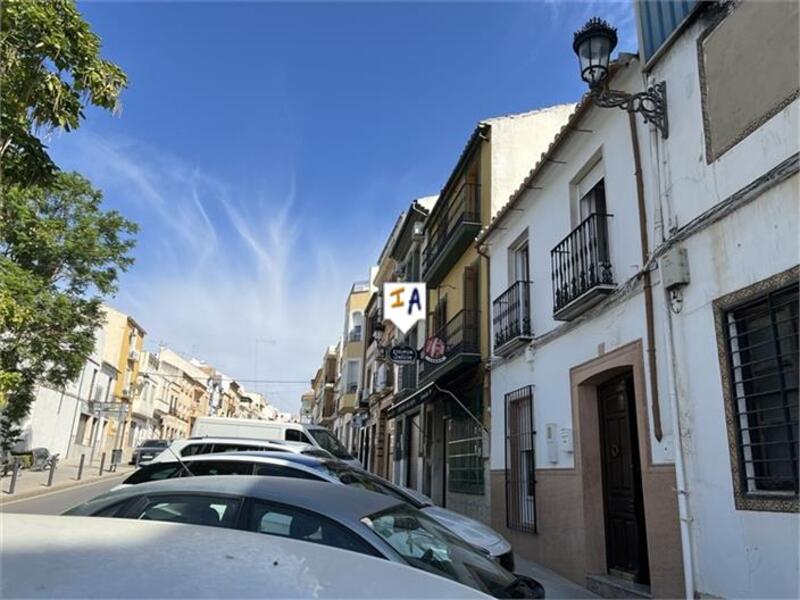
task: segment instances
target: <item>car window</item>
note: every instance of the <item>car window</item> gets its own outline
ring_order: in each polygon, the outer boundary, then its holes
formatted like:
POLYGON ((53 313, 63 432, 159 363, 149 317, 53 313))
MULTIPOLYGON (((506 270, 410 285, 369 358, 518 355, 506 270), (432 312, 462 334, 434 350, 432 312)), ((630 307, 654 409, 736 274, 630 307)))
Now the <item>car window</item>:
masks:
POLYGON ((356 534, 320 515, 283 505, 269 503, 258 500, 254 501, 250 517, 249 529, 256 532, 290 538, 330 546, 374 556, 381 556, 378 552, 356 534))
POLYGON ((313 480, 322 481, 323 479, 307 472, 287 466, 271 464, 256 464, 255 475, 269 476, 288 477, 313 480))
POLYGON ((227 452, 250 451, 264 450, 264 446, 230 443, 214 443, 209 453, 222 453, 227 452))
POLYGON ((422 512, 403 503, 381 513, 362 518, 362 522, 369 527, 390 546, 410 565, 457 581, 463 584, 480 590, 499 598, 508 597, 508 592, 516 583, 515 576, 498 565, 489 558, 444 528, 422 512))
POLYGON ((143 520, 152 520, 232 528, 235 523, 236 514, 240 503, 239 499, 205 495, 160 495, 147 498, 145 504, 136 511, 132 518, 143 520))
POLYGON ((293 429, 287 429, 285 432, 285 440, 288 441, 308 443, 312 443, 311 441, 302 431, 293 429))
POLYGON ((190 444, 184 447, 180 452, 181 456, 190 456, 192 455, 210 453, 210 445, 203 443, 197 443, 195 444, 190 444))
POLYGON ((253 470, 253 463, 244 461, 224 460, 207 461, 195 460, 187 463, 187 467, 191 474, 195 476, 224 475, 251 475, 253 470))
POLYGON ((408 503, 417 508, 424 506, 416 499, 389 482, 367 472, 359 469, 354 469, 348 465, 332 462, 328 462, 320 466, 329 474, 334 476, 343 484, 387 495, 408 503))
POLYGON ((179 476, 182 468, 179 462, 163 462, 149 465, 142 467, 136 471, 123 482, 126 484, 137 484, 152 481, 166 479, 179 476))
POLYGON ((113 504, 103 509, 97 511, 92 514, 92 516, 103 517, 115 517, 121 513, 121 509, 128 504, 128 500, 124 500, 113 504))

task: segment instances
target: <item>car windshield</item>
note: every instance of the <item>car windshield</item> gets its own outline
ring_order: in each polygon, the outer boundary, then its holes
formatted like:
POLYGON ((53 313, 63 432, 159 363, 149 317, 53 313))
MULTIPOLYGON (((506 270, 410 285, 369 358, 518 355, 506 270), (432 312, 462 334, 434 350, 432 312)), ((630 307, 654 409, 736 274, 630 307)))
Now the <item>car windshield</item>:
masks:
POLYGON ((356 487, 391 496, 397 499, 410 504, 419 509, 425 505, 412 495, 407 493, 397 486, 365 471, 358 469, 349 466, 338 462, 329 461, 321 464, 316 468, 336 478, 345 485, 356 487))
POLYGON ((487 557, 458 538, 420 511, 406 505, 399 505, 386 511, 366 517, 360 520, 370 528, 410 565, 453 580, 499 598, 508 597, 517 584, 517 578, 487 557))
POLYGON ((337 458, 345 460, 349 460, 353 458, 335 436, 326 429, 310 429, 310 433, 321 447, 332 454, 337 458))

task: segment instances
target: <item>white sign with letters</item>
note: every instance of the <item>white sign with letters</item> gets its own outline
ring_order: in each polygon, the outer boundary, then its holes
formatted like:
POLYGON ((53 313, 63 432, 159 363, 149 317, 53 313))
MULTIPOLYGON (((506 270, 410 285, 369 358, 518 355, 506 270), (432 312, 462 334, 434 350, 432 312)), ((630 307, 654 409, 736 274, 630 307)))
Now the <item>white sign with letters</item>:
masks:
POLYGON ((383 292, 383 319, 392 321, 396 328, 402 333, 406 333, 418 321, 426 318, 426 304, 427 296, 425 283, 403 282, 384 283, 383 292))

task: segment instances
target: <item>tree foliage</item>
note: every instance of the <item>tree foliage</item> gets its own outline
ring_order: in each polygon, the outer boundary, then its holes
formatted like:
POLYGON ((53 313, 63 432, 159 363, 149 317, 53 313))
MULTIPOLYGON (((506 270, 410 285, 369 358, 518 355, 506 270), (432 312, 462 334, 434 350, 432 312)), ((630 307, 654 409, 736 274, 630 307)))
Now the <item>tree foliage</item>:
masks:
POLYGON ((4 446, 11 445, 18 433, 15 427, 28 413, 36 382, 60 387, 77 377, 95 342, 95 332, 102 323, 101 297, 115 293, 119 274, 132 264, 131 252, 137 227, 114 210, 102 210, 102 194, 77 173, 59 173, 48 186, 13 186, 6 189, 0 209, 0 394, 5 393, 5 403, 0 420, 0 430, 4 446))
POLYGON ((127 77, 119 66, 100 57, 101 40, 83 19, 72 0, 4 0, 0 5, 0 82, 2 86, 2 104, 0 108, 0 156, 3 166, 4 184, 41 184, 54 176, 56 168, 41 137, 58 128, 68 131, 79 127, 86 106, 91 105, 110 110, 117 110, 120 92, 127 86, 127 77))

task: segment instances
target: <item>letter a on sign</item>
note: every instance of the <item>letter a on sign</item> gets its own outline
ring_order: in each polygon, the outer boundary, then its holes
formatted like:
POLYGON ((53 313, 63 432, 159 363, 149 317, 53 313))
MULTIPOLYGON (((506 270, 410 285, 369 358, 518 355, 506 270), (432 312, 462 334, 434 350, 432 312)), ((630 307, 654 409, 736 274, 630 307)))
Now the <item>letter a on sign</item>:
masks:
POLYGON ((383 319, 392 321, 396 328, 405 333, 418 321, 426 318, 426 304, 427 296, 425 283, 399 282, 401 283, 384 283, 383 294, 383 319))

